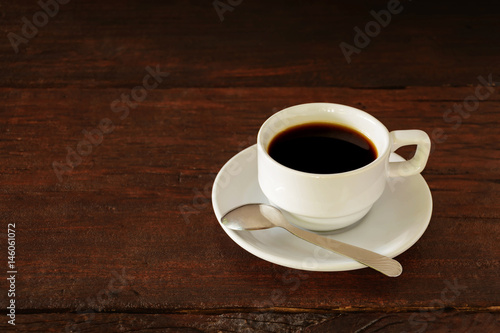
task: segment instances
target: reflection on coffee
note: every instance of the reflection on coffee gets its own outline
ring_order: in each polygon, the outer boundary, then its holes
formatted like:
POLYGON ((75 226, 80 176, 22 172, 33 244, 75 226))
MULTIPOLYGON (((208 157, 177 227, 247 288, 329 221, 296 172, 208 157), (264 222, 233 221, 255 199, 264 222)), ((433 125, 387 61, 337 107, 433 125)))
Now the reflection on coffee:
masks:
POLYGON ((373 143, 362 134, 353 129, 341 125, 330 123, 321 123, 308 123, 289 128, 278 134, 272 139, 268 147, 268 152, 271 157, 278 162, 283 165, 296 170, 310 173, 325 174, 329 174, 345 172, 360 168, 374 161, 377 157, 377 151, 373 143))

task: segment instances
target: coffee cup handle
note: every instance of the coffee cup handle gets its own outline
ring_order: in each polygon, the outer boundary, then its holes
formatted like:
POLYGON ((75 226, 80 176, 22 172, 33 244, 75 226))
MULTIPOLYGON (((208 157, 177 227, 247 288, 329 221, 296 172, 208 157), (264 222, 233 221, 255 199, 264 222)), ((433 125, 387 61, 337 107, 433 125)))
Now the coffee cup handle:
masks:
POLYGON ((413 145, 417 145, 415 155, 409 160, 401 162, 388 162, 388 177, 404 177, 419 174, 424 168, 427 162, 430 153, 431 143, 429 136, 423 130, 398 130, 390 132, 391 148, 392 153, 402 146, 413 145))

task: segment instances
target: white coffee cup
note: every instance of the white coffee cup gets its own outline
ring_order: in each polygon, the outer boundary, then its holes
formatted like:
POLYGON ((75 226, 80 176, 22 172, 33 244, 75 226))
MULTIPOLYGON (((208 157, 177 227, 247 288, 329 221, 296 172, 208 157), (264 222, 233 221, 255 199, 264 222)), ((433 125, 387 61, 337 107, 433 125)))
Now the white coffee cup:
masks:
POLYGON ((406 177, 420 173, 425 167, 430 151, 430 140, 427 134, 420 130, 400 130, 389 132, 381 122, 366 112, 345 105, 326 103, 310 103, 290 107, 276 113, 264 122, 259 131, 257 140, 258 158, 258 179, 260 187, 270 202, 296 218, 294 222, 301 227, 317 231, 327 231, 345 227, 361 219, 381 196, 389 177, 406 177), (275 136, 285 130, 294 126, 317 122, 338 124, 353 129, 368 138, 377 149, 377 159, 365 166, 351 171, 331 174, 317 174, 298 171, 278 163, 268 154, 268 146, 275 136), (414 157, 405 162, 389 162, 390 153, 405 145, 417 145, 414 157))

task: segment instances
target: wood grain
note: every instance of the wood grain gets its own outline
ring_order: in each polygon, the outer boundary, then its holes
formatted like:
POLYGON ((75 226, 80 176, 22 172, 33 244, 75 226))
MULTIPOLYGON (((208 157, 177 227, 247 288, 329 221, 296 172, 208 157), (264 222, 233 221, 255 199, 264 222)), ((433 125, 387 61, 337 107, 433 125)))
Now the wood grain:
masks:
MULTIPOLYGON (((267 3, 244 1, 231 12, 226 12, 221 23, 212 2, 146 1, 69 2, 26 44, 21 44, 19 53, 15 53, 7 38, 0 43, 0 57, 5 65, 0 81, 1 87, 60 88, 70 86, 84 88, 134 87, 145 66, 159 63, 171 73, 170 87, 292 86, 385 87, 464 85, 473 84, 479 74, 498 71, 497 55, 500 51, 500 24, 495 14, 499 9, 499 3, 491 1, 478 1, 474 6, 458 5, 454 2, 401 1, 402 12, 391 16, 389 24, 370 40, 348 64, 339 45, 343 42, 355 46, 355 26, 364 31, 367 23, 374 21, 371 11, 387 10, 387 0, 374 0, 354 3, 319 1, 275 1, 267 3)), ((3 8, 3 32, 21 33, 23 15, 30 19, 40 8, 33 1, 19 1, 3 8)))
POLYGON ((394 333, 423 331, 428 332, 440 332, 452 330, 456 332, 494 332, 500 328, 500 316, 496 313, 483 312, 463 314, 452 310, 433 312, 393 313, 369 313, 362 316, 358 313, 313 313, 309 312, 297 313, 262 312, 234 312, 219 314, 137 314, 115 313, 100 313, 83 315, 63 314, 42 314, 20 315, 19 323, 16 328, 24 332, 54 332, 69 331, 80 332, 95 331, 118 332, 205 332, 209 333, 222 332, 280 332, 287 333, 306 332, 310 333, 333 332, 385 332, 394 333))

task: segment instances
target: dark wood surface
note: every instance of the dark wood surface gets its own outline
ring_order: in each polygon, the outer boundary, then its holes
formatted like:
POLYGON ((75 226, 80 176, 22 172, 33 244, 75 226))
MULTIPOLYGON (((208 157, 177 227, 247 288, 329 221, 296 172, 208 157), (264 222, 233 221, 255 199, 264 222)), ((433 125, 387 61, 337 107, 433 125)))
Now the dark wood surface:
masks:
POLYGON ((355 29, 373 20, 370 11, 386 10, 389 1, 344 2, 260 2, 235 0, 221 21, 211 1, 145 1, 71 2, 60 4, 57 13, 16 51, 8 40, 9 32, 22 36, 23 16, 31 21, 40 8, 34 0, 1 4, 0 81, 0 195, 2 271, 0 330, 25 332, 418 332, 494 332, 500 330, 500 252, 498 244, 500 224, 500 6, 495 1, 473 3, 405 1, 386 27, 347 62, 338 44, 354 44, 355 29), (257 130, 267 117, 286 106, 317 101, 335 102, 360 108, 378 117, 390 130, 418 128, 430 134, 434 147, 423 175, 432 191, 434 206, 430 227, 414 246, 397 258, 405 268, 401 276, 391 280, 369 269, 331 273, 292 270, 259 259, 239 247, 222 231, 211 208, 210 192, 214 177, 227 160, 256 141, 257 130), (8 324, 7 224, 16 224, 16 327, 8 324), (142 101, 127 106, 113 102, 142 84, 148 68, 162 71, 157 87, 147 92, 142 101), (83 151, 84 133, 100 127, 107 132, 85 157, 70 157, 73 168, 66 167, 68 151, 83 151), (455 106, 468 113, 449 113, 455 106), (479 92, 481 101, 473 102, 479 92))

